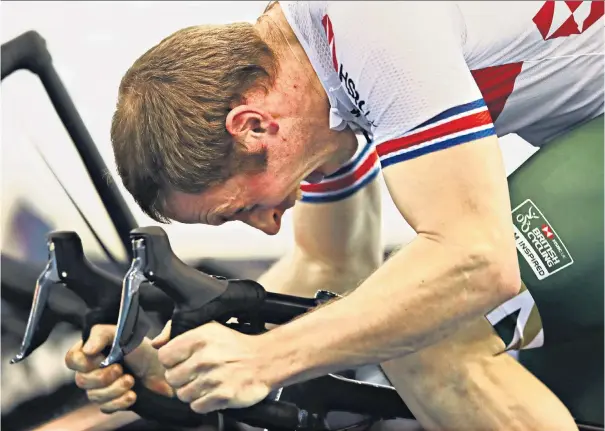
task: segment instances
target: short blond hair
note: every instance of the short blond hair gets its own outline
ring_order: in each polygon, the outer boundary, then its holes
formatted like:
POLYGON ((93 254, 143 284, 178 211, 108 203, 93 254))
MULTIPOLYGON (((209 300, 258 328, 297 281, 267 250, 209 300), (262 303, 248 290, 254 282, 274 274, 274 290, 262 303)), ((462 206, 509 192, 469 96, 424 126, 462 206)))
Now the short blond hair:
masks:
POLYGON ((168 222, 163 207, 169 191, 198 193, 233 176, 235 172, 264 169, 266 165, 266 154, 249 154, 232 138, 225 125, 227 115, 234 106, 243 101, 245 93, 253 89, 261 88, 267 91, 273 84, 277 71, 276 54, 262 38, 254 26, 248 23, 235 23, 221 26, 209 25, 190 27, 177 31, 143 54, 124 75, 119 87, 118 100, 111 127, 111 138, 115 160, 122 182, 144 212, 157 221, 168 222))

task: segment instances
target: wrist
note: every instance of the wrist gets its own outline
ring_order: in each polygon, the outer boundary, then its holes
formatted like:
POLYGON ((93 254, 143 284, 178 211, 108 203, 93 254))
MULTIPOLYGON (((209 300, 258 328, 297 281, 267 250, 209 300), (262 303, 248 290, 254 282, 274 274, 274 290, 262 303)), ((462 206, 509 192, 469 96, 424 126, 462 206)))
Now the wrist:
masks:
POLYGON ((291 343, 292 337, 285 339, 282 336, 283 327, 278 327, 261 335, 257 336, 259 342, 257 347, 260 353, 261 363, 261 378, 270 389, 272 391, 280 388, 289 385, 292 379, 300 373, 303 368, 301 364, 299 353, 295 347, 296 343, 291 343))

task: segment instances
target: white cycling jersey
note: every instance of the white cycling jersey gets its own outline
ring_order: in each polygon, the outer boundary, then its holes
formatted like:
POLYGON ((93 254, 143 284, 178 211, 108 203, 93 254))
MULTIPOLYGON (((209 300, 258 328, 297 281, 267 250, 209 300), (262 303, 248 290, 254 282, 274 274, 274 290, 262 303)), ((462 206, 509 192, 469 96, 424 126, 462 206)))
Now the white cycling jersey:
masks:
POLYGON ((327 202, 346 198, 372 180, 380 169, 421 155, 495 134, 499 136, 515 133, 534 145, 544 145, 554 138, 603 113, 604 101, 604 1, 430 2, 382 2, 302 1, 280 3, 288 21, 307 54, 326 91, 331 105, 330 126, 338 131, 346 127, 365 131, 371 140, 341 169, 318 184, 303 184, 303 201, 327 202))

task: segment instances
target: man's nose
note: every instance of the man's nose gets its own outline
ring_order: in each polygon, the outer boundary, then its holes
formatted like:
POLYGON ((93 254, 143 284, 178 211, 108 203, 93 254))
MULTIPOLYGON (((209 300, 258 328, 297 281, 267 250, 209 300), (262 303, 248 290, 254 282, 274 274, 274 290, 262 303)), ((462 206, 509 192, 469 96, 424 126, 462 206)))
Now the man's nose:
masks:
POLYGON ((284 210, 279 208, 271 208, 273 209, 256 210, 249 217, 247 221, 248 224, 260 230, 269 235, 274 235, 278 233, 281 226, 281 222, 284 210))

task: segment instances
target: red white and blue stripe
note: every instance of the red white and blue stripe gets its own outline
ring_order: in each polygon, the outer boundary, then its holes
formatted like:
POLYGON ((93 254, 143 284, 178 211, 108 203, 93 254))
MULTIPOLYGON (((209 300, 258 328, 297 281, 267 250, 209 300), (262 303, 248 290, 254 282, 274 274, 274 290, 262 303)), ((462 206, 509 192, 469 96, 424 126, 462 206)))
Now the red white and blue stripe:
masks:
POLYGON ((429 153, 472 141, 496 134, 495 129, 487 107, 483 99, 475 101, 449 109, 418 126, 399 138, 378 144, 376 148, 382 168, 429 153))
POLYGON ((333 202, 345 199, 364 187, 374 179, 380 170, 380 164, 373 143, 368 142, 354 158, 333 174, 324 178, 320 183, 312 184, 304 182, 301 184, 302 196, 302 201, 312 203, 322 203, 333 202))

